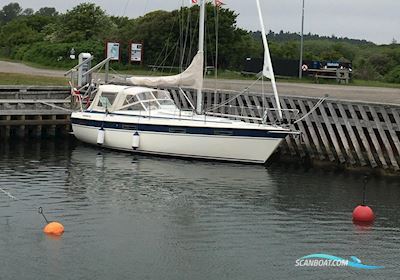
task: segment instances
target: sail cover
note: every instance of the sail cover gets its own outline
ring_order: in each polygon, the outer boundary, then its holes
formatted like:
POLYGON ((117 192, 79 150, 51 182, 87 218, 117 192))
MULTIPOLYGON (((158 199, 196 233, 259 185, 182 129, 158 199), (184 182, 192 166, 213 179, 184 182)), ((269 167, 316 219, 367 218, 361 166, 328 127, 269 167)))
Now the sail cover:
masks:
POLYGON ((185 71, 180 74, 169 76, 153 76, 143 77, 135 76, 127 78, 127 82, 136 85, 151 87, 188 87, 197 89, 201 89, 203 85, 203 68, 204 60, 202 52, 198 52, 189 67, 185 71))

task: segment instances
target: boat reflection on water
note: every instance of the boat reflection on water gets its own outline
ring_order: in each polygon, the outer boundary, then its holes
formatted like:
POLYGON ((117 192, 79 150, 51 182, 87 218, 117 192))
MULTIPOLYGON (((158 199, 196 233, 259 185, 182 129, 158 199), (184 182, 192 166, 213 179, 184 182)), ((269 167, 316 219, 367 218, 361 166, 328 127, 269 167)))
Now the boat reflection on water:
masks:
MULTIPOLYGON (((292 168, 274 167, 267 169, 262 166, 165 158, 146 156, 108 150, 100 150, 84 145, 79 145, 71 152, 71 165, 69 169, 70 186, 106 187, 121 191, 126 191, 132 194, 139 189, 139 193, 150 195, 156 195, 158 190, 162 194, 175 194, 184 192, 195 197, 205 197, 216 200, 221 199, 227 200, 233 197, 241 202, 263 205, 266 211, 278 211, 307 222, 318 220, 325 221, 347 221, 351 226, 351 212, 361 198, 362 190, 361 186, 362 176, 355 174, 332 172, 315 169, 307 171, 292 168)), ((396 205, 399 194, 396 182, 389 179, 373 178, 368 189, 368 199, 373 207, 384 212, 389 211, 386 215, 393 216, 390 206, 396 205)), ((385 223, 392 222, 388 219, 385 223)))
POLYGON ((252 165, 177 159, 147 156, 115 151, 104 149, 100 151, 95 147, 91 147, 87 145, 78 145, 71 152, 70 165, 68 169, 68 182, 69 188, 86 188, 89 193, 107 189, 112 191, 109 195, 124 194, 118 200, 138 200, 144 197, 159 200, 163 200, 184 194, 188 197, 212 200, 228 200, 233 197, 239 199, 243 202, 249 202, 253 204, 261 201, 265 202, 267 197, 271 197, 276 190, 276 184, 265 167, 252 165))
POLYGON ((228 178, 233 181, 247 181, 269 182, 271 178, 264 166, 258 166, 242 164, 191 160, 167 158, 163 158, 143 155, 135 155, 130 153, 114 151, 106 149, 101 150, 85 145, 79 145, 73 149, 71 156, 71 160, 76 167, 95 169, 98 171, 103 170, 107 172, 115 171, 117 176, 121 174, 144 173, 152 172, 153 177, 160 175, 164 176, 167 180, 180 179, 192 181, 203 180, 207 180, 211 182, 221 182, 228 178))

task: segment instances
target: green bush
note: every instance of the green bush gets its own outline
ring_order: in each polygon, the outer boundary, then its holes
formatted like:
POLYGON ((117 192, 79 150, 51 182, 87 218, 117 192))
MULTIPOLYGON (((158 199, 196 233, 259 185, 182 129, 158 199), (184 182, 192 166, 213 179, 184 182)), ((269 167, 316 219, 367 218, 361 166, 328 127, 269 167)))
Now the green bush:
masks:
POLYGON ((41 42, 30 45, 24 45, 19 47, 15 53, 14 58, 20 60, 32 62, 47 66, 67 68, 67 67, 71 67, 77 64, 77 60, 71 60, 69 56, 72 48, 75 48, 75 54, 77 55, 82 52, 88 52, 95 56, 95 63, 104 59, 104 43, 96 41, 81 41, 83 42, 69 43, 55 43, 41 42))
POLYGON ((392 83, 400 83, 400 65, 399 65, 392 70, 386 75, 386 81, 392 83))

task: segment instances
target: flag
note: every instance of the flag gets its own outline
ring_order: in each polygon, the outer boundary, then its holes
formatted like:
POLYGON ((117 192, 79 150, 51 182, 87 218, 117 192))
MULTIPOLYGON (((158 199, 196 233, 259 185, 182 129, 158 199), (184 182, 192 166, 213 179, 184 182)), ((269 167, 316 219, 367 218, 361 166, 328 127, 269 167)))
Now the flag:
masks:
POLYGON ((215 0, 215 5, 218 7, 223 6, 221 5, 225 5, 224 4, 222 0, 215 0))

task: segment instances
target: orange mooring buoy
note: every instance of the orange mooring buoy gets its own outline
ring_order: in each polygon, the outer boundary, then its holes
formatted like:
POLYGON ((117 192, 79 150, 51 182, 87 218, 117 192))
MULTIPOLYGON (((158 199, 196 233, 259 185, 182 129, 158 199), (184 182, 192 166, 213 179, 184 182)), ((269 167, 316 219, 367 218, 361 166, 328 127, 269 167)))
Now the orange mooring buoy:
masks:
POLYGON ((359 205, 354 209, 352 214, 353 222, 357 223, 361 222, 362 223, 372 223, 374 220, 375 216, 373 211, 370 207, 366 205, 366 186, 368 182, 368 176, 364 176, 363 196, 363 201, 361 205, 359 205))
POLYGON ((41 214, 45 220, 47 224, 44 228, 43 231, 43 232, 50 235, 54 235, 58 236, 62 235, 64 231, 64 227, 61 223, 57 222, 49 222, 43 212, 43 208, 41 207, 40 206, 38 211, 40 215, 41 214))
POLYGON ((64 231, 64 227, 61 223, 55 222, 50 222, 44 227, 43 232, 47 234, 56 235, 62 235, 64 231))

